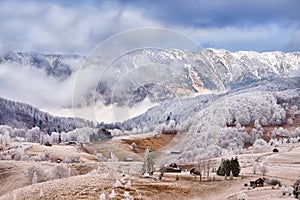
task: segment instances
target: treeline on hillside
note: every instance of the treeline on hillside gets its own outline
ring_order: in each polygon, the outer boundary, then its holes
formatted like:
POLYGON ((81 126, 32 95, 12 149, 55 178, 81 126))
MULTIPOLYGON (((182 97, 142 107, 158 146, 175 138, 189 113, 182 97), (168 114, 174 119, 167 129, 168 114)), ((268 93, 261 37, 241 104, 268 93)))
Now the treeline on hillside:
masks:
POLYGON ((85 143, 101 141, 112 138, 111 132, 103 128, 92 128, 88 127, 78 128, 67 132, 63 131, 59 133, 60 132, 53 132, 50 134, 46 133, 38 127, 34 127, 30 129, 20 129, 12 128, 6 125, 5 126, 1 125, 0 128, 0 144, 5 145, 15 141, 20 142, 24 142, 47 143, 54 144, 52 143, 71 142, 85 143))

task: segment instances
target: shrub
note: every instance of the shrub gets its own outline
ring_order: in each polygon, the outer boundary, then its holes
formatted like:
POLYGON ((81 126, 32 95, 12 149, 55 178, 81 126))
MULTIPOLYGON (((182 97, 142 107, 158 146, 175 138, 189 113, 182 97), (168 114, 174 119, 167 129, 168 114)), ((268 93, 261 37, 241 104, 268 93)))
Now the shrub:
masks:
POLYGON ((131 188, 131 181, 129 180, 125 185, 125 189, 128 190, 132 189, 131 188))
POLYGON ((31 159, 36 162, 39 162, 43 160, 38 156, 32 156, 31 159))
POLYGON ((53 174, 55 179, 65 178, 70 176, 70 172, 71 173, 69 168, 64 164, 58 164, 53 170, 53 174))
POLYGON ((273 186, 279 185, 280 186, 281 186, 281 182, 279 180, 275 179, 271 179, 271 180, 267 182, 269 184, 273 186))
POLYGON ((259 139, 255 141, 253 145, 253 148, 256 149, 260 149, 265 146, 266 146, 266 141, 262 139, 259 139))
POLYGON ((60 160, 56 154, 50 154, 49 157, 51 161, 52 162, 53 162, 57 163, 58 161, 59 160, 60 160))
POLYGON ((73 154, 69 156, 63 159, 65 160, 62 160, 66 163, 79 163, 80 161, 80 156, 79 155, 75 155, 73 154))
POLYGON ((27 170, 27 171, 26 175, 29 180, 33 181, 35 175, 37 178, 37 182, 42 182, 47 181, 47 174, 43 169, 42 167, 35 165, 31 165, 27 170))
POLYGON ((50 153, 48 152, 42 152, 38 154, 38 157, 40 157, 41 161, 45 161, 50 160, 50 153))

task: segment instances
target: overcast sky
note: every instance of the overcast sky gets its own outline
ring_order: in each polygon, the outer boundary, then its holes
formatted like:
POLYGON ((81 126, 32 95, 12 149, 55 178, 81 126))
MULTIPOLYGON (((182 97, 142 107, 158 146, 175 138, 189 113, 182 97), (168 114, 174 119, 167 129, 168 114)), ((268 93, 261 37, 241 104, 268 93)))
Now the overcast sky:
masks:
POLYGON ((113 35, 126 30, 144 27, 163 27, 176 30, 185 34, 196 40, 201 46, 234 51, 242 50, 267 51, 300 51, 300 0, 202 0, 194 1, 190 0, 140 1, 136 0, 128 1, 94 1, 90 0, 74 1, 13 1, 0 1, 0 51, 37 51, 47 53, 75 53, 86 54, 102 41, 113 35))

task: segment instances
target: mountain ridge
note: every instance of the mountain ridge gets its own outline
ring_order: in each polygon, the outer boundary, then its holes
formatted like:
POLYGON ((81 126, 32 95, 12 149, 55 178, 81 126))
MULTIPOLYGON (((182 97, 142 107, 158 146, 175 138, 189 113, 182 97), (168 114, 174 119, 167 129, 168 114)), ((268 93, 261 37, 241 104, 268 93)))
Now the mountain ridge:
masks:
MULTIPOLYGON (((146 49, 129 52, 113 62, 98 81, 97 84, 95 99, 92 98, 94 93, 88 88, 82 98, 84 102, 78 106, 90 105, 92 101, 101 101, 106 105, 128 106, 132 107, 148 98, 152 102, 159 103, 173 98, 192 97, 199 93, 222 92, 230 91, 238 88, 253 84, 253 83, 274 78, 280 78, 291 77, 300 75, 300 52, 292 52, 286 53, 277 51, 260 53, 252 51, 246 51, 230 52, 226 50, 206 49, 199 52, 193 52, 185 50, 172 49, 166 50, 146 49)), ((13 67, 5 64, 21 65, 25 67, 29 66, 31 70, 43 70, 46 75, 45 79, 55 79, 60 87, 52 89, 59 94, 64 94, 66 89, 73 90, 73 88, 63 87, 65 82, 76 81, 74 73, 80 73, 81 66, 85 63, 86 57, 78 55, 43 54, 37 53, 14 52, 0 55, 0 68, 13 67)), ((101 57, 91 57, 92 61, 101 69, 107 66, 102 66, 101 57)), ((3 83, 18 81, 18 80, 3 79, 3 83)), ((15 99, 22 102, 22 99, 10 98, 8 94, 4 98, 15 99)), ((38 92, 33 94, 33 99, 40 95, 38 92)), ((71 102, 63 107, 72 107, 71 102)), ((28 101, 31 105, 35 105, 28 101)))

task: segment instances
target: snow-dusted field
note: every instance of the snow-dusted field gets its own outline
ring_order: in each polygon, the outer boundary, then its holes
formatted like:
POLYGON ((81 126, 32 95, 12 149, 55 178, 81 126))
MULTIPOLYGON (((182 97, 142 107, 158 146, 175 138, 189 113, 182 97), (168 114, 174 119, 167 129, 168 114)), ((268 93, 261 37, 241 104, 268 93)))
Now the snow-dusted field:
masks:
MULTIPOLYGON (((124 193, 128 192, 132 199, 144 199, 148 200, 163 199, 189 199, 193 200, 200 199, 235 199, 238 197, 248 197, 245 199, 292 199, 291 197, 283 196, 282 191, 279 187, 266 186, 258 188, 254 188, 243 185, 256 177, 262 177, 280 180, 283 185, 288 186, 292 185, 300 176, 300 166, 298 159, 300 156, 300 146, 297 142, 289 144, 281 144, 276 147, 279 151, 278 153, 273 153, 274 146, 265 146, 259 149, 249 149, 238 155, 241 167, 240 177, 235 178, 231 180, 218 176, 214 172, 210 172, 210 182, 204 176, 204 181, 200 182, 198 177, 191 176, 188 171, 181 173, 166 173, 161 182, 158 178, 159 172, 155 173, 152 178, 143 178, 139 172, 142 162, 124 162, 120 161, 114 162, 98 162, 94 155, 88 153, 79 148, 72 146, 56 145, 49 147, 43 146, 39 144, 31 144, 31 148, 26 150, 26 154, 36 154, 46 151, 55 154, 62 158, 70 154, 79 155, 81 160, 80 163, 70 163, 64 164, 69 170, 76 170, 77 172, 58 179, 52 178, 47 181, 33 184, 26 174, 29 167, 33 164, 37 165, 47 172, 54 171, 59 164, 48 161, 35 162, 30 160, 24 161, 0 161, 0 182, 1 186, 0 191, 1 199, 99 199, 99 195, 103 192, 108 198, 114 188, 115 199, 124 199, 124 193), (116 180, 120 180, 121 186, 116 188, 114 187, 116 180), (262 165, 267 169, 263 177, 261 169, 262 165), (131 187, 125 187, 130 179, 131 187), (256 165, 256 173, 254 174, 253 169, 256 165), (123 178, 122 173, 128 174, 123 178), (179 180, 175 181, 178 174, 179 180)), ((123 150, 123 154, 131 155, 132 151, 122 140, 132 139, 135 141, 140 138, 136 137, 121 137, 106 142, 106 148, 119 151, 123 150), (118 149, 111 147, 118 146, 118 149)), ((157 152, 165 152, 172 149, 172 141, 167 143, 161 149, 157 149, 157 152)), ((216 163, 220 162, 221 158, 213 158, 210 163, 216 163)), ((151 135, 144 135, 139 139, 148 140, 151 135)), ((228 158, 236 155, 227 155, 228 158)), ((142 153, 136 155, 142 157, 142 153)), ((112 152, 117 155, 119 152, 112 152)))

